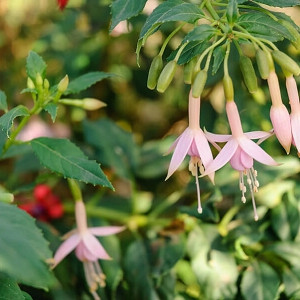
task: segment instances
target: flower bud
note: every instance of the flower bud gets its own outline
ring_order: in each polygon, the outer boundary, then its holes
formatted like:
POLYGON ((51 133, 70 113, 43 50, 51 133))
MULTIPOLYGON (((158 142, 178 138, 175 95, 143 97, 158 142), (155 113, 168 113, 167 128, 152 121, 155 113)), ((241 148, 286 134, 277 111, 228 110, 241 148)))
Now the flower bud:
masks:
POLYGON ((50 86, 50 84, 48 80, 46 79, 44 79, 44 84, 43 85, 46 90, 48 90, 50 86))
POLYGON ((69 82, 69 80, 68 75, 65 75, 65 76, 59 83, 57 88, 60 93, 63 94, 67 89, 69 82))
POLYGON ((278 20, 279 23, 288 29, 288 30, 294 38, 295 39, 291 41, 292 43, 299 52, 300 50, 300 34, 296 28, 288 21, 284 20, 280 19, 282 20, 278 20))
POLYGON ((10 193, 4 192, 3 194, 1 191, 0 196, 0 202, 8 203, 12 203, 14 200, 14 195, 10 193))
POLYGON ((249 57, 242 55, 240 57, 240 68, 242 72, 245 84, 249 92, 252 93, 256 92, 257 88, 257 80, 256 76, 252 63, 251 59, 249 57))
POLYGON ((233 84, 230 76, 228 75, 224 75, 223 80, 223 86, 225 95, 225 99, 228 101, 233 101, 234 99, 234 93, 233 84))
POLYGON ((272 53, 273 59, 274 57, 275 62, 279 64, 281 68, 287 70, 287 71, 292 73, 292 74, 297 76, 300 75, 300 68, 296 62, 290 57, 283 52, 278 50, 274 50, 272 53))
POLYGON ((262 79, 266 79, 269 77, 270 69, 267 54, 266 52, 260 49, 258 49, 256 53, 256 59, 258 67, 259 72, 262 79))
POLYGON ((200 97, 202 93, 206 83, 207 79, 207 71, 205 70, 200 70, 196 75, 194 81, 193 79, 192 90, 192 95, 195 99, 196 98, 200 97))
POLYGON ((187 63, 184 67, 184 83, 189 84, 191 84, 193 80, 194 74, 194 69, 197 59, 197 57, 195 57, 187 63))
POLYGON ((59 103, 67 105, 74 106, 82 108, 86 110, 90 110, 91 111, 99 109, 106 106, 106 103, 94 98, 86 98, 82 99, 61 99, 60 98, 59 103))
POLYGON ((37 73, 35 80, 36 81, 36 85, 40 87, 43 85, 43 79, 40 73, 37 73))
POLYGON ((157 91, 161 93, 162 93, 167 89, 173 78, 175 73, 177 64, 176 61, 172 60, 173 61, 168 62, 163 69, 158 79, 157 86, 157 91))
POLYGON ((147 86, 149 89, 153 90, 156 86, 158 78, 163 67, 162 57, 161 55, 157 55, 153 60, 150 67, 148 75, 147 86))
POLYGON ((30 77, 28 77, 27 80, 27 87, 30 89, 35 89, 35 87, 34 83, 30 77))

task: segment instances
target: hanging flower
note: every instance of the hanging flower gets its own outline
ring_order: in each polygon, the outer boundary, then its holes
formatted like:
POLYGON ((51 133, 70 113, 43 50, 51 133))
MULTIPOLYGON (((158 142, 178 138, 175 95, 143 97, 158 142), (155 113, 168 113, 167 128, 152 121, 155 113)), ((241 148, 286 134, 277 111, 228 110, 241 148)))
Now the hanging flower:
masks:
POLYGON ((245 197, 246 187, 244 180, 244 176, 246 176, 246 180, 250 190, 254 212, 254 219, 258 220, 254 196, 254 192, 258 192, 259 183, 257 179, 257 172, 253 167, 253 159, 263 164, 270 165, 277 165, 273 158, 263 150, 254 142, 250 139, 264 139, 271 135, 269 132, 257 131, 244 133, 242 127, 237 107, 234 101, 228 101, 226 104, 226 110, 229 123, 231 129, 232 135, 223 135, 208 133, 207 131, 206 136, 209 141, 213 143, 218 142, 227 142, 215 159, 208 165, 203 176, 222 168, 227 162, 230 162, 231 166, 240 173, 240 189, 242 193, 241 201, 245 203, 246 199, 245 197))
MULTIPOLYGON (((195 99, 192 95, 192 92, 190 92, 189 97, 189 126, 185 130, 176 140, 172 145, 167 153, 169 153, 174 150, 173 156, 172 156, 167 175, 166 180, 176 171, 183 161, 186 155, 190 155, 189 169, 192 174, 195 178, 196 188, 197 188, 198 208, 198 212, 202 214, 202 209, 200 197, 200 190, 198 178, 198 168, 201 174, 208 165, 213 159, 213 157, 207 140, 204 133, 199 125, 200 117, 200 97, 195 99)), ((212 172, 208 175, 213 182, 214 179, 214 173, 212 172)))
POLYGON ((87 219, 85 206, 82 201, 76 201, 75 208, 75 213, 77 228, 73 230, 65 235, 66 239, 60 246, 55 253, 53 261, 53 268, 57 266, 67 255, 75 249, 75 253, 78 259, 83 262, 84 271, 87 283, 89 287, 90 291, 94 298, 96 300, 100 299, 96 291, 98 286, 105 287, 105 277, 98 262, 99 259, 103 259, 107 260, 111 259, 99 241, 95 236, 105 236, 121 232, 125 228, 118 226, 112 226, 94 227, 88 228, 87 223, 87 219))
POLYGON ((62 10, 63 10, 67 4, 69 0, 57 0, 58 5, 61 11, 62 10))

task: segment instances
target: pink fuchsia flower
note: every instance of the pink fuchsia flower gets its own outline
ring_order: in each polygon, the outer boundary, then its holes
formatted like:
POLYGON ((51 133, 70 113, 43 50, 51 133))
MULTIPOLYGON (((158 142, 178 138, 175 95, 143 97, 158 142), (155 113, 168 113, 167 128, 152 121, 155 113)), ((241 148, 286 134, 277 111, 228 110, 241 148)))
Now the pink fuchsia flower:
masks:
POLYGON ((92 227, 88 229, 87 223, 87 219, 85 206, 82 201, 76 201, 75 208, 75 213, 77 228, 66 234, 67 239, 65 240, 57 250, 54 256, 54 261, 53 268, 57 266, 69 253, 75 249, 75 253, 78 259, 83 262, 85 276, 91 293, 96 300, 100 299, 96 292, 98 286, 105 286, 105 277, 98 262, 99 259, 103 259, 107 260, 111 259, 99 241, 95 236, 105 236, 118 233, 125 229, 124 227, 116 226, 92 227))
POLYGON ((208 133, 207 131, 206 136, 209 141, 213 143, 218 142, 227 142, 215 159, 208 165, 204 174, 202 175, 207 175, 211 172, 214 172, 224 166, 228 162, 230 162, 231 166, 240 173, 240 189, 242 193, 241 201, 245 203, 246 199, 245 197, 246 187, 244 180, 244 176, 246 176, 251 195, 254 212, 254 219, 258 220, 254 196, 254 192, 258 192, 259 183, 257 179, 257 172, 253 167, 253 159, 263 164, 270 165, 277 165, 273 158, 263 150, 254 142, 250 139, 264 139, 271 135, 271 133, 261 131, 257 131, 244 133, 242 127, 237 107, 234 101, 228 101, 226 104, 226 110, 229 123, 231 129, 232 135, 223 135, 208 133))
POLYGON ((296 146, 298 152, 298 156, 299 156, 300 150, 300 109, 299 96, 296 82, 293 76, 288 76, 286 79, 286 86, 288 94, 291 110, 290 119, 291 123, 292 139, 293 144, 296 146))
MULTIPOLYGON (((202 210, 200 196, 200 188, 198 178, 198 167, 201 174, 208 165, 213 159, 213 158, 209 144, 206 138, 204 133, 201 129, 199 125, 200 117, 200 97, 195 99, 190 91, 189 98, 189 126, 185 130, 176 140, 171 146, 168 152, 169 153, 174 150, 173 156, 172 156, 167 175, 166 180, 176 171, 183 161, 186 155, 190 155, 189 169, 192 174, 195 178, 196 188, 197 188, 198 208, 198 212, 202 214, 202 210)), ((214 171, 207 175, 213 182, 214 178, 214 171)))
POLYGON ((274 130, 274 132, 278 140, 285 150, 289 154, 292 141, 292 133, 290 120, 290 116, 288 110, 282 102, 278 78, 274 70, 271 71, 267 80, 268 82, 270 94, 272 102, 270 113, 270 117, 274 130))

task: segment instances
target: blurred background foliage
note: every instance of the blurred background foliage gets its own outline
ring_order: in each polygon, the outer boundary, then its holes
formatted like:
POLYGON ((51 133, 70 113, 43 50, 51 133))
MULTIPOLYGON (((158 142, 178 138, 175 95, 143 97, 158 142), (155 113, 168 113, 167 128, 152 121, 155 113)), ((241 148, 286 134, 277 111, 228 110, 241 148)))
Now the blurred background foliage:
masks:
MULTIPOLYGON (((182 82, 183 70, 179 68, 171 85, 163 95, 146 88, 148 69, 164 38, 174 28, 169 23, 149 39, 141 54, 140 67, 136 63, 135 47, 140 30, 155 0, 150 0, 144 13, 119 26, 109 34, 110 18, 110 0, 71 0, 64 11, 59 11, 54 0, 0 0, 0 88, 6 92, 10 108, 21 103, 31 106, 30 96, 19 92, 26 87, 25 59, 31 49, 35 51, 48 63, 47 76, 50 82, 57 82, 67 73, 71 79, 90 71, 114 72, 118 77, 100 82, 78 96, 98 98, 107 103, 107 107, 98 111, 86 112, 78 108, 60 106, 58 114, 58 122, 54 125, 46 113, 40 117, 57 136, 68 136, 90 157, 98 161, 115 187, 115 192, 100 187, 82 186, 89 216, 92 224, 125 224, 129 230, 117 236, 105 237, 101 241, 114 260, 100 262, 107 277, 107 286, 99 292, 102 299, 189 299, 219 300, 224 299, 265 300, 278 299, 300 299, 300 237, 299 233, 300 211, 299 161, 295 148, 288 157, 273 136, 262 146, 282 164, 275 168, 256 165, 259 174, 260 190, 256 196, 260 221, 254 222, 251 202, 242 205, 238 185, 238 174, 228 166, 217 172, 215 187, 206 178, 201 179, 203 214, 197 215, 195 186, 185 164, 168 181, 164 181, 171 156, 162 156, 173 140, 187 127, 187 103, 189 87, 182 82)), ((1 163, 0 177, 6 188, 16 194, 16 201, 20 203, 32 198, 32 188, 39 183, 48 183, 63 201, 65 209, 64 217, 49 223, 37 221, 54 252, 60 243, 59 237, 74 225, 73 204, 65 180, 45 171, 28 149, 20 149, 1 163)), ((260 91, 250 96, 241 80, 241 75, 234 53, 230 58, 230 72, 233 78, 236 98, 245 131, 271 129, 269 114, 270 102, 266 82, 259 80, 260 91)), ((47 292, 22 286, 34 299, 90 299, 81 267, 73 254, 54 270, 58 282, 47 292)), ((201 126, 212 132, 228 133, 229 129, 224 111, 224 97, 221 83, 222 70, 214 76, 209 77, 201 108, 201 126)), ((299 61, 300 55, 287 42, 281 42, 278 46, 299 61)), ((288 10, 300 26, 300 7, 288 10)), ((280 77, 284 103, 288 103, 283 76, 280 77)), ((166 56, 181 43, 175 38, 170 44, 166 56)))

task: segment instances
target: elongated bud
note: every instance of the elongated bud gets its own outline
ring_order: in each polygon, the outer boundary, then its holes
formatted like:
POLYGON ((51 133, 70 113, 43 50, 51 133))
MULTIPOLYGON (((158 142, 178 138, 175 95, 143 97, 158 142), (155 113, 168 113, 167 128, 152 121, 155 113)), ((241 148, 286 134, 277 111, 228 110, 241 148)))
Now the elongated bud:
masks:
POLYGON ((223 80, 223 85, 224 89, 225 97, 227 101, 233 101, 234 99, 234 93, 233 84, 230 76, 228 75, 224 75, 223 80))
POLYGON ((269 77, 270 69, 268 59, 266 52, 260 49, 258 49, 256 53, 256 59, 258 67, 258 68, 260 75, 263 79, 267 79, 269 77))
POLYGON ((168 62, 163 69, 158 79, 157 86, 157 91, 161 93, 162 93, 167 89, 173 78, 175 73, 177 64, 176 61, 172 60, 173 61, 168 62))
POLYGON ((277 50, 272 51, 272 55, 276 63, 277 63, 281 66, 280 67, 297 76, 300 75, 300 68, 296 62, 290 57, 281 51, 277 50))
POLYGON ((59 83, 57 88, 60 93, 62 94, 66 91, 68 87, 69 81, 68 75, 65 75, 65 76, 59 83))
POLYGON ((80 107, 86 110, 90 110, 91 111, 99 109, 106 106, 106 103, 103 102, 97 99, 91 98, 86 98, 82 99, 60 99, 59 102, 60 103, 67 105, 73 106, 80 107))
POLYGON ((252 63, 251 59, 249 57, 242 55, 240 57, 240 66, 243 76, 245 84, 247 88, 250 93, 253 93, 257 91, 257 80, 256 76, 252 63))
POLYGON ((12 203, 14 200, 14 195, 10 193, 0 193, 0 202, 8 203, 12 203))
POLYGON ((37 73, 35 80, 36 80, 36 85, 40 87, 43 85, 43 79, 40 73, 37 73))
POLYGON ((194 74, 194 69, 197 59, 197 57, 195 57, 187 63, 184 67, 184 83, 189 84, 191 84, 193 80, 194 74))
POLYGON ((278 21, 279 23, 288 29, 288 30, 294 38, 294 40, 290 42, 292 42, 292 43, 299 52, 300 48, 300 34, 296 28, 289 22, 281 19, 281 20, 278 21))
POLYGON ((46 79, 44 79, 44 85, 43 83, 44 88, 48 90, 50 86, 50 84, 48 80, 46 79))
POLYGON ((163 65, 162 57, 161 55, 157 55, 153 60, 152 62, 149 70, 147 83, 147 87, 152 90, 156 87, 157 81, 161 72, 163 65))
POLYGON ((200 71, 199 71, 195 77, 195 78, 192 85, 192 96, 195 98, 199 98, 202 93, 206 83, 207 79, 207 71, 203 70, 202 70, 200 71))
POLYGON ((30 89, 35 89, 35 87, 34 83, 29 76, 27 79, 27 87, 30 89))

